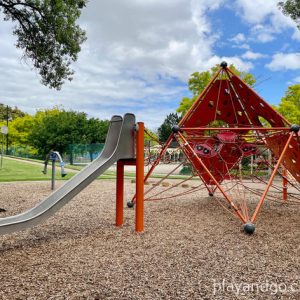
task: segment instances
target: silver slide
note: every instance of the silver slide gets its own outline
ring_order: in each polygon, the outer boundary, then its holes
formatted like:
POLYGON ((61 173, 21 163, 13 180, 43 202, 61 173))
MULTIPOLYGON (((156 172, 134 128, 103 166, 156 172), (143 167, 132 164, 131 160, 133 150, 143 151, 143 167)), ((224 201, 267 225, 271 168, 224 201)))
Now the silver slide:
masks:
POLYGON ((104 148, 98 158, 69 180, 61 187, 33 208, 20 214, 4 218, 0 218, 0 234, 5 234, 10 233, 28 228, 42 222, 51 216, 71 200, 75 196, 106 170, 115 162, 119 159, 123 159, 134 158, 134 136, 135 116, 132 114, 125 114, 123 118, 119 116, 114 116, 112 117, 104 148))

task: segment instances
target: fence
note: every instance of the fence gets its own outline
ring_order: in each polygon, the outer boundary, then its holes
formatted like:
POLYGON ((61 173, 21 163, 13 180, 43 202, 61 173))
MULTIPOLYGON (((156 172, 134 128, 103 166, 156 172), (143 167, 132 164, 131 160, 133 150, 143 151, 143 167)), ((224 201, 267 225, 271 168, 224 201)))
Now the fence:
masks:
MULTIPOLYGON (((100 143, 98 144, 70 144, 67 149, 66 153, 60 153, 66 163, 73 164, 85 164, 89 163, 95 159, 99 155, 103 149, 105 143, 100 143)), ((38 155, 37 150, 30 146, 17 146, 11 145, 8 149, 8 155, 25 158, 44 160, 46 155, 38 155)), ((56 148, 52 150, 57 150, 56 148)))
POLYGON ((104 143, 101 143, 97 144, 71 144, 68 146, 66 154, 64 156, 64 161, 71 164, 84 164, 92 162, 102 151, 104 147, 104 143))

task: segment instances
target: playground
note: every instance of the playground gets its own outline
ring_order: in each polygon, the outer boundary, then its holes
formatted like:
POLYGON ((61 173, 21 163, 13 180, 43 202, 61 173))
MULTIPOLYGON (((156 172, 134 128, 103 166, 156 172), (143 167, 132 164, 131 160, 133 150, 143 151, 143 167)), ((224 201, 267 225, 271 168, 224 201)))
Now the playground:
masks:
MULTIPOLYGON (((134 234, 134 210, 126 208, 124 212, 124 225, 120 228, 115 228, 115 180, 96 180, 54 216, 43 223, 31 229, 0 237, 1 290, 0 298, 6 299, 9 294, 15 299, 251 299, 273 299, 278 285, 282 290, 278 299, 299 299, 299 292, 283 291, 283 283, 288 288, 299 288, 299 270, 300 266, 299 247, 299 212, 297 206, 267 202, 258 220, 259 228, 255 234, 250 236, 244 233, 239 225, 239 220, 224 212, 206 193, 177 198, 171 201, 149 202, 145 203, 145 232, 141 234, 134 234), (230 284, 245 285, 253 285, 259 282, 274 284, 265 291, 239 292, 230 288, 230 284), (219 286, 223 281, 225 286, 219 286)), ((21 182, 17 183, 2 183, 1 204, 5 200, 11 215, 27 210, 50 194, 49 182, 21 182)), ((125 194, 132 195, 136 186, 129 180, 125 180, 125 194)), ((7 216, 1 212, 1 217, 7 216)))
POLYGON ((253 299, 300 299, 299 266, 299 198, 300 163, 299 148, 300 126, 287 121, 227 67, 227 62, 222 62, 218 71, 179 123, 173 126, 169 137, 153 158, 145 156, 145 130, 143 122, 137 122, 135 115, 112 116, 103 150, 96 159, 63 184, 59 180, 55 189, 55 167, 58 157, 62 178, 67 175, 63 162, 58 152, 52 150, 45 160, 43 172, 46 176, 48 162, 52 164, 52 194, 47 182, 4 182, 0 200, 6 206, 0 217, 0 262, 3 267, 1 274, 3 299, 10 293, 19 299, 61 299, 253 299), (168 154, 170 145, 178 147, 168 154), (104 180, 95 180, 104 175, 109 176, 104 180), (135 175, 128 178, 128 169, 135 175), (107 172, 114 173, 113 180, 107 172), (260 107, 259 113, 253 107, 260 107), (177 170, 185 170, 184 175, 177 170))

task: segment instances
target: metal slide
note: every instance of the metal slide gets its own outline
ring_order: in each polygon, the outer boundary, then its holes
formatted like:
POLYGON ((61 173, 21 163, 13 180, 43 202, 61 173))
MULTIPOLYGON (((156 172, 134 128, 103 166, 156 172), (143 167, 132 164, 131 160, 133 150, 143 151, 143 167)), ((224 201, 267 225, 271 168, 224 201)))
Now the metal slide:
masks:
POLYGON ((98 158, 69 180, 61 187, 33 208, 20 214, 4 218, 0 218, 0 234, 5 234, 26 229, 42 222, 51 216, 71 200, 75 196, 106 170, 115 162, 119 159, 125 159, 134 158, 134 136, 135 116, 132 114, 125 114, 123 118, 119 116, 114 116, 112 117, 104 148, 98 158))

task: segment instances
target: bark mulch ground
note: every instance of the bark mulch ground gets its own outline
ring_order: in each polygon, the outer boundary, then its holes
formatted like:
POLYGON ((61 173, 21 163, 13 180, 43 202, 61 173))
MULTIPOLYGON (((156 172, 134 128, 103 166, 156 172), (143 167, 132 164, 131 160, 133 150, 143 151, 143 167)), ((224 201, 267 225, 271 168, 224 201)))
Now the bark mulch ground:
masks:
MULTIPOLYGON (((214 199, 199 194, 193 194, 173 200, 145 203, 145 232, 141 234, 134 234, 134 210, 125 208, 125 225, 121 228, 114 227, 115 210, 115 182, 111 180, 95 181, 54 216, 44 223, 29 230, 0 237, 0 299, 7 299, 255 299, 300 299, 300 207, 266 203, 257 221, 257 230, 253 236, 245 235, 241 230, 240 222, 217 205, 214 199)), ((0 217, 11 215, 32 207, 50 193, 50 184, 46 182, 1 184, 0 207, 5 208, 0 217)), ((126 195, 131 196, 135 186, 128 181, 126 185, 126 195)))

